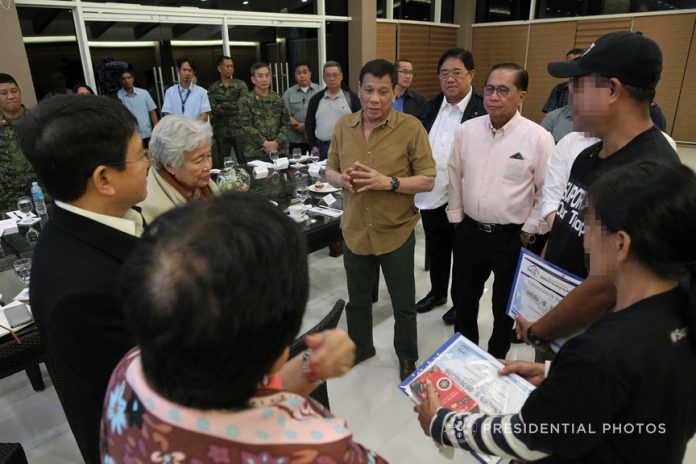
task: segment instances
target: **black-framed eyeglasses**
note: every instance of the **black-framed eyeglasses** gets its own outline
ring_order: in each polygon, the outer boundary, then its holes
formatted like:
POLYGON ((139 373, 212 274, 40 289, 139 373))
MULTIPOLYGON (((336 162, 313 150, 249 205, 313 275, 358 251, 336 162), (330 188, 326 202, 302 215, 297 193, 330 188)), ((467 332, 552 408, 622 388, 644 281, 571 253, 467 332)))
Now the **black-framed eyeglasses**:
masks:
POLYGON ((322 76, 326 79, 333 79, 337 78, 341 76, 341 73, 327 73, 322 76))
POLYGON ((144 150, 143 156, 137 159, 133 160, 126 160, 118 162, 105 164, 103 165, 108 166, 123 166, 131 163, 135 163, 140 162, 146 160, 149 164, 152 160, 152 158, 148 150, 144 150))
POLYGON ((483 92, 485 96, 492 96, 495 92, 501 97, 506 97, 510 93, 511 89, 505 86, 497 86, 487 85, 483 87, 483 92))

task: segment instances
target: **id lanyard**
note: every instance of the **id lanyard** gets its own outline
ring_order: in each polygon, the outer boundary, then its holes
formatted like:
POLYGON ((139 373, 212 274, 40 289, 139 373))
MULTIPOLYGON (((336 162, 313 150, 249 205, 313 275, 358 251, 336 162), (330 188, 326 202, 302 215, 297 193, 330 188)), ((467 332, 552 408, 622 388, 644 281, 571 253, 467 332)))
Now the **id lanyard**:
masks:
POLYGON ((182 105, 182 115, 185 111, 185 105, 190 95, 191 91, 191 88, 187 89, 186 96, 184 99, 182 96, 182 89, 180 85, 181 84, 177 84, 179 88, 179 94, 182 105))

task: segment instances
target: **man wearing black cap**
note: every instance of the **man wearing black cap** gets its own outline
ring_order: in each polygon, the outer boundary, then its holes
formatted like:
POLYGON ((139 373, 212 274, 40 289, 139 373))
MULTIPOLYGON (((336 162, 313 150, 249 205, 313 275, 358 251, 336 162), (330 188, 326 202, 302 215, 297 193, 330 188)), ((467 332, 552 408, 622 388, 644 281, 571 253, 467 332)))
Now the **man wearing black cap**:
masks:
MULTIPOLYGON (((583 244, 584 231, 583 208, 586 202, 587 189, 595 178, 608 170, 622 167, 631 162, 647 159, 654 159, 680 162, 677 154, 650 118, 649 107, 655 96, 655 88, 662 70, 662 56, 658 44, 639 33, 621 31, 607 34, 599 38, 579 60, 550 63, 547 69, 552 76, 570 79, 570 96, 575 130, 597 137, 600 141, 583 150, 574 162, 564 195, 559 206, 548 243, 545 258, 558 266, 583 278, 587 276, 583 244)), ((518 318, 518 334, 537 347, 544 347, 547 341, 572 334, 589 326, 616 302, 616 290, 612 283, 595 277, 589 277, 550 312, 530 326, 524 319, 518 318)))

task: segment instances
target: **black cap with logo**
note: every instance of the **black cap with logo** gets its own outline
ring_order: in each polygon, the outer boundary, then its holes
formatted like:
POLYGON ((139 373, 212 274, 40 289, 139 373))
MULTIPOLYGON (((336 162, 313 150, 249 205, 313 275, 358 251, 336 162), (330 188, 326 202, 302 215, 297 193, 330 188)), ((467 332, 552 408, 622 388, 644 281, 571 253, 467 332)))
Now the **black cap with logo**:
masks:
POLYGON ((560 78, 578 77, 594 73, 610 78, 616 78, 623 83, 641 88, 654 88, 659 80, 662 69, 662 55, 658 44, 638 32, 630 32, 620 31, 607 34, 597 39, 580 58, 574 61, 548 63, 548 71, 552 76, 560 78))

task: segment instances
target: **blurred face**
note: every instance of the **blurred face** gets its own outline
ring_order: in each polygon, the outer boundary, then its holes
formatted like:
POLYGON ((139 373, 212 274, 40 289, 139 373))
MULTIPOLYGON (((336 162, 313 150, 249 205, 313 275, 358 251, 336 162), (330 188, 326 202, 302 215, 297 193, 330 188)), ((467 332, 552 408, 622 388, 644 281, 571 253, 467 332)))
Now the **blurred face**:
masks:
POLYGON ((132 74, 128 72, 129 73, 123 73, 121 77, 121 82, 124 89, 128 91, 132 90, 134 86, 134 78, 132 74))
POLYGON ((251 78, 253 84, 258 91, 266 92, 270 89, 271 81, 271 75, 269 67, 261 67, 255 71, 251 78))
POLYGON ((2 83, 0 86, 0 112, 8 114, 13 114, 17 112, 21 109, 21 92, 18 86, 13 83, 2 83))
POLYGON ((474 70, 468 70, 462 61, 459 58, 451 57, 444 61, 439 71, 439 77, 441 89, 445 97, 450 104, 456 103, 462 100, 469 92, 471 88, 471 83, 474 77, 474 70))
POLYGON ((311 72, 307 66, 302 65, 297 67, 294 72, 296 83, 301 87, 308 87, 311 82, 311 72))
POLYGON ((585 76, 573 78, 569 82, 569 101, 573 114, 573 123, 575 131, 582 131, 590 135, 600 135, 602 128, 606 124, 610 108, 609 100, 611 94, 610 81, 602 76, 593 74, 585 76))
POLYGON ((328 90, 334 92, 340 89, 343 77, 342 73, 338 67, 324 67, 323 77, 328 90))
POLYGON ((484 89, 484 106, 489 115, 492 122, 497 128, 501 127, 509 121, 513 117, 524 100, 526 96, 526 92, 521 90, 516 87, 515 83, 518 71, 506 69, 496 69, 490 73, 484 89))
POLYGON ((589 257, 589 275, 591 276, 611 279, 616 272, 617 242, 620 238, 618 234, 609 233, 596 216, 594 207, 589 207, 585 213, 585 223, 584 246, 586 257, 586 261, 589 257))
POLYGON ((359 94, 360 99, 363 109, 363 117, 367 122, 374 123, 379 123, 386 117, 394 100, 394 90, 389 74, 378 78, 369 73, 364 75, 360 85, 359 94))
POLYGON ((116 171, 114 177, 119 198, 123 203, 123 207, 128 208, 144 200, 147 194, 147 175, 150 164, 149 159, 142 145, 142 140, 136 130, 131 138, 128 145, 125 161, 125 169, 122 171, 116 171))
POLYGON ((220 75, 222 79, 230 79, 233 77, 234 69, 234 65, 232 59, 225 59, 217 68, 220 75))
POLYGON ((406 89, 410 87, 413 79, 413 65, 408 62, 399 62, 397 69, 398 79, 398 85, 401 87, 406 89))
POLYGON ((184 62, 179 69, 179 77, 181 84, 187 86, 191 83, 194 76, 194 72, 193 69, 188 62, 184 62))
POLYGON ((188 190, 193 191, 197 189, 204 188, 208 185, 210 178, 210 171, 212 167, 212 152, 210 143, 206 143, 193 150, 186 152, 183 164, 178 168, 174 168, 170 166, 165 166, 165 168, 176 180, 181 185, 188 190))
POLYGON ((92 95, 92 94, 88 88, 84 87, 79 87, 77 90, 77 95, 92 95))

